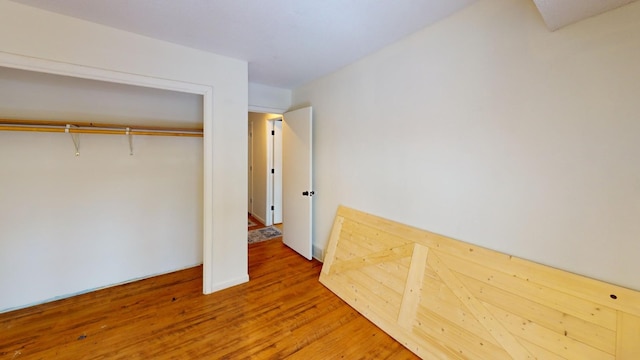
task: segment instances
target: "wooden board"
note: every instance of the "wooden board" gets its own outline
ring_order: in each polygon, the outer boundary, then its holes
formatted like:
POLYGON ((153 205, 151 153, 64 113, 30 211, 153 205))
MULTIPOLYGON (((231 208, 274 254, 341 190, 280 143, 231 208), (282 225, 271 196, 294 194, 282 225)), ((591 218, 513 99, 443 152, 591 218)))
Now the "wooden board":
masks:
POLYGON ((466 243, 341 206, 336 216, 319 281, 386 332, 422 358, 437 359, 640 359, 640 292, 574 274, 466 243))

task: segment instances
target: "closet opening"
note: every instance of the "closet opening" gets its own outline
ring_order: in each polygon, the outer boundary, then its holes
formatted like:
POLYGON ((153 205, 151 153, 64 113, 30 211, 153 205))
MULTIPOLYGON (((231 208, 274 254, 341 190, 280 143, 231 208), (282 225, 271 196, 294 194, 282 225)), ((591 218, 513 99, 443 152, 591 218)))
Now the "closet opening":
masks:
MULTIPOLYGON (((23 307, 120 283, 204 264, 204 293, 210 292, 209 273, 211 254, 203 250, 211 247, 211 207, 210 185, 212 176, 210 135, 212 94, 210 87, 27 58, 3 56, 0 60, 0 115, 6 127, 9 120, 35 120, 69 124, 79 123, 128 125, 129 133, 109 135, 86 133, 79 134, 79 149, 69 132, 0 131, 1 176, 3 189, 0 204, 0 230, 3 242, 0 258, 0 286, 14 290, 0 301, 0 311, 23 307), (136 128, 177 128, 196 134, 204 125, 204 136, 150 136, 135 132, 136 128)), ((70 133, 79 126, 73 124, 70 133)), ((55 127, 49 123, 42 128, 55 127)), ((90 131, 99 126, 89 126, 90 131)))

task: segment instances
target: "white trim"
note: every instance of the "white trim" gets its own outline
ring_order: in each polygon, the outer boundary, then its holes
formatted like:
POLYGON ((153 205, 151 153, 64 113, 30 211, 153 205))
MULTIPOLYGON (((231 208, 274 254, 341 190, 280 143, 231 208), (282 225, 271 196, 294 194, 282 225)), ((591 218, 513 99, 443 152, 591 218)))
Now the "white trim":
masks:
POLYGON ((253 131, 254 133, 253 124, 253 120, 248 121, 248 155, 249 159, 248 164, 249 168, 248 170, 249 174, 248 179, 249 182, 248 187, 248 213, 253 215, 254 211, 253 203, 254 191, 254 170, 253 172, 254 164, 254 152, 253 154, 254 146, 254 142, 253 131))
MULTIPOLYGON (((257 219, 257 220, 263 224, 267 224, 266 223, 266 220, 255 214, 252 214, 253 217, 257 219)), ((268 225, 264 225, 266 226, 268 225)))
POLYGON ((18 55, 0 51, 0 66, 31 71, 75 77, 123 84, 176 91, 203 95, 213 89, 210 86, 160 78, 153 77, 96 68, 80 65, 18 55))
POLYGON ((203 294, 210 294, 215 291, 212 283, 214 274, 213 265, 213 160, 213 97, 213 87, 207 87, 207 91, 203 94, 203 145, 204 149, 203 160, 203 174, 204 178, 203 201, 203 294))
POLYGON ((321 262, 325 261, 324 260, 324 253, 323 249, 322 249, 315 244, 313 244, 312 247, 312 257, 321 262))
POLYGON ((182 92, 203 95, 203 121, 204 135, 203 173, 204 179, 203 202, 203 291, 206 295, 220 289, 220 284, 212 284, 213 272, 213 233, 212 229, 213 201, 212 192, 213 166, 212 162, 213 154, 212 130, 213 126, 213 87, 205 85, 127 73, 85 66, 19 55, 0 51, 0 66, 11 68, 101 81, 182 92))

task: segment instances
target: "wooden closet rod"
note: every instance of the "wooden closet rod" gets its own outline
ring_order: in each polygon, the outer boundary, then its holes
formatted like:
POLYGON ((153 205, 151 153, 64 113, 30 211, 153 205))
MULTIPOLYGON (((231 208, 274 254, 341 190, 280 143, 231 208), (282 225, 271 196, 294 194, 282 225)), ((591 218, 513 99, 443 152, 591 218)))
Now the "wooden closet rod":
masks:
POLYGON ((89 134, 127 135, 127 127, 130 135, 167 136, 199 137, 203 137, 203 130, 201 129, 170 127, 146 126, 136 128, 132 126, 117 124, 98 123, 88 122, 66 122, 34 120, 0 119, 0 131, 16 131, 78 133, 89 134), (74 125, 67 130, 67 124, 74 125))

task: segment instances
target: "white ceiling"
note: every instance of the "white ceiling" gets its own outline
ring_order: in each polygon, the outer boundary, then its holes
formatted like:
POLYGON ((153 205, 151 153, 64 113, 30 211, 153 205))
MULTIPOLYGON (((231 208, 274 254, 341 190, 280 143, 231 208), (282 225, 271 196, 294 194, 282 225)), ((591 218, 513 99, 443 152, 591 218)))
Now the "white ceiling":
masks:
MULTIPOLYGON (((190 47, 249 61, 249 82, 290 89, 336 70, 451 14, 478 0, 267 0, 134 0, 11 0, 16 2, 190 47)), ((579 20, 636 0, 534 0, 549 28, 553 30, 579 20)))
POLYGON ((546 24, 553 31, 570 24, 608 11, 635 1, 637 0, 533 0, 541 13, 546 24))

